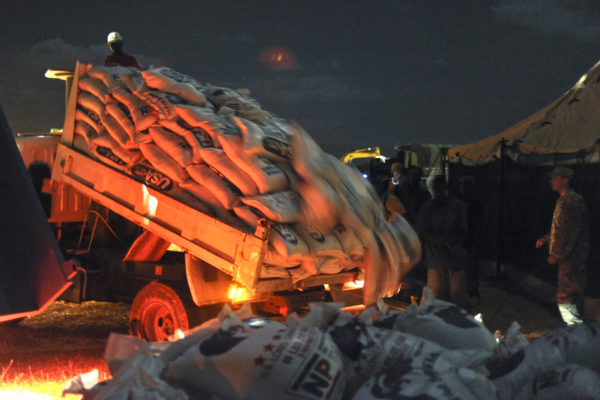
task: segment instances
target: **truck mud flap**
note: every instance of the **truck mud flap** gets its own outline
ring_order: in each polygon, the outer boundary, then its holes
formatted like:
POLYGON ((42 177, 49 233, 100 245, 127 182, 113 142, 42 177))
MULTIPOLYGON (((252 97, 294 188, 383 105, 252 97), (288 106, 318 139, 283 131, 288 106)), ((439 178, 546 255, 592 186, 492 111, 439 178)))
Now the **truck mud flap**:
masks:
POLYGON ((57 243, 25 166, 3 112, 0 106, 0 276, 0 322, 38 314, 46 308, 70 286, 77 271, 77 264, 73 261, 66 261, 57 243))

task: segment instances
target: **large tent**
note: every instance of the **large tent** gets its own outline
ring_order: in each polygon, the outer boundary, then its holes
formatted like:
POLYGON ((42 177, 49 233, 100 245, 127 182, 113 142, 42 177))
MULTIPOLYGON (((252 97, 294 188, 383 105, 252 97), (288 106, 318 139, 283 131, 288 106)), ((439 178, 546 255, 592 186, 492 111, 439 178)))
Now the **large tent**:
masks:
POLYGON ((517 162, 537 165, 576 162, 580 157, 597 157, 598 145, 600 138, 600 61, 586 73, 573 87, 552 103, 502 132, 488 138, 450 149, 449 153, 450 161, 470 165, 482 165, 500 159, 503 149, 506 155, 517 162))
MULTIPOLYGON (((545 276, 549 279, 556 279, 556 269, 546 263, 547 251, 534 249, 535 240, 550 230, 552 214, 557 195, 552 192, 546 175, 554 165, 567 165, 576 171, 571 186, 584 197, 587 203, 590 228, 591 254, 588 264, 590 275, 600 280, 600 190, 600 63, 597 63, 569 90, 552 103, 502 132, 482 140, 449 149, 448 153, 451 182, 455 187, 459 177, 466 175, 474 176, 476 183, 475 195, 483 202, 486 212, 482 222, 485 232, 479 236, 481 256, 497 260, 499 264, 507 262, 521 269, 545 276)), ((595 297, 600 297, 600 291, 597 287, 591 294, 595 297)))

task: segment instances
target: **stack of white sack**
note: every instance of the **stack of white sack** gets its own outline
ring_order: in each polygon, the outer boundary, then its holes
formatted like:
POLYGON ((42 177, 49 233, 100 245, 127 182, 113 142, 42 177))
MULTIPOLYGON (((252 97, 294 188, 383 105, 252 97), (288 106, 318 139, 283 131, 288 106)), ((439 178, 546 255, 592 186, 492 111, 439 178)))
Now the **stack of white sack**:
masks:
POLYGON ((598 356, 600 349, 600 325, 582 324, 553 331, 530 344, 514 322, 503 339, 496 339, 482 323, 453 304, 434 299, 426 288, 422 303, 403 312, 370 307, 357 317, 340 311, 340 303, 312 303, 310 313, 302 318, 292 314, 282 323, 252 316, 249 305, 234 313, 226 306, 218 317, 186 333, 184 338, 171 342, 151 343, 121 335, 112 335, 104 355, 114 379, 100 383, 95 380, 85 383, 85 374, 74 378, 65 392, 86 394, 85 399, 224 399, 367 399, 431 399, 436 400, 469 399, 600 399, 600 364, 598 356))
POLYGON ((301 128, 267 112, 246 92, 202 84, 190 77, 167 68, 139 71, 135 68, 81 65, 75 120, 76 146, 85 150, 102 161, 195 208, 213 215, 224 222, 254 232, 260 219, 268 220, 271 226, 268 250, 260 278, 280 277, 298 280, 317 274, 332 274, 363 267, 365 278, 365 301, 371 305, 380 297, 396 294, 402 277, 421 257, 421 248, 417 235, 406 221, 399 216, 389 223, 384 220, 382 206, 371 186, 359 173, 323 151, 301 128))

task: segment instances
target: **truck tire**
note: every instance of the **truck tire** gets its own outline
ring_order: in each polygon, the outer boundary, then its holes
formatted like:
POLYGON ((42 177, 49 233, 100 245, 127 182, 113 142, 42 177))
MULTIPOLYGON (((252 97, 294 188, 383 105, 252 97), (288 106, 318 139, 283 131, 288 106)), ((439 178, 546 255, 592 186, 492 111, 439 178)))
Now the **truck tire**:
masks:
POLYGON ((151 282, 140 290, 135 297, 131 307, 129 319, 130 334, 151 341, 163 341, 168 340, 169 336, 173 335, 177 329, 185 330, 189 330, 189 319, 184 302, 179 294, 172 288, 164 284, 157 282, 151 282))
POLYGON ((223 305, 212 305, 199 307, 194 304, 188 292, 184 289, 178 290, 165 284, 154 281, 142 288, 136 295, 132 304, 129 317, 129 333, 149 341, 166 341, 178 329, 185 331, 217 315, 223 305))

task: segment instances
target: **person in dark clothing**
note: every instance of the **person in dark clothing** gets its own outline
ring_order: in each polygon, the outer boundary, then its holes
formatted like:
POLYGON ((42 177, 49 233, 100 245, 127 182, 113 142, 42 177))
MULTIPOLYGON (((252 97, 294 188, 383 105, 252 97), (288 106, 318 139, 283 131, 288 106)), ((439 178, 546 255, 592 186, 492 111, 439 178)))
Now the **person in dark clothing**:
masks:
POLYGON ((134 67, 139 69, 143 69, 143 66, 132 56, 122 51, 123 43, 123 39, 121 35, 117 32, 111 32, 107 38, 107 42, 108 46, 112 53, 106 57, 104 64, 108 66, 112 66, 117 65, 128 67, 134 67))
POLYGON ((475 304, 480 302, 478 261, 480 257, 480 242, 485 235, 484 228, 484 212, 483 203, 475 196, 475 179, 471 176, 464 176, 459 179, 460 198, 465 204, 467 212, 468 233, 465 238, 465 246, 472 256, 471 263, 467 269, 467 283, 469 295, 475 304))
POLYGON ((468 232, 466 209, 465 205, 462 201, 449 197, 447 193, 447 184, 444 176, 438 175, 432 179, 432 186, 433 198, 427 202, 420 208, 417 221, 417 231, 424 243, 425 260, 427 269, 427 285, 432 291, 435 297, 441 300, 449 301, 461 307, 467 306, 468 298, 466 271, 470 257, 464 245, 464 239, 468 232))
POLYGON ((417 216, 420 208, 424 203, 431 199, 431 196, 427 190, 421 186, 421 169, 415 166, 411 166, 408 171, 407 181, 394 189, 394 193, 403 205, 406 211, 404 216, 413 227, 416 225, 417 216))

